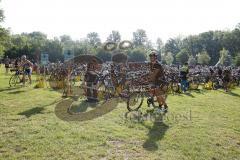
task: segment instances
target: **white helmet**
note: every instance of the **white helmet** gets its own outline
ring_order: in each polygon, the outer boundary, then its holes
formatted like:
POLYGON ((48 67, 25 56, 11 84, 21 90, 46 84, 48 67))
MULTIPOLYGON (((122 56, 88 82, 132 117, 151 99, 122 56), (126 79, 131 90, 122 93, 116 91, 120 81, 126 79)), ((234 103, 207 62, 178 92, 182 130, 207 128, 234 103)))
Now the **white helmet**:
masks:
POLYGON ((22 55, 22 59, 26 59, 26 55, 22 55))

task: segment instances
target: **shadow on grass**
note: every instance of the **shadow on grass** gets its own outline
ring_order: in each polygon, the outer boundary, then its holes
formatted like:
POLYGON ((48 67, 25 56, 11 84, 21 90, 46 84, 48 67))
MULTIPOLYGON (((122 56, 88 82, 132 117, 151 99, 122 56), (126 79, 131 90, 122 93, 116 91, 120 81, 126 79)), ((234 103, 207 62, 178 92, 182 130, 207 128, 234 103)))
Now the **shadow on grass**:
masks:
POLYGON ((44 114, 41 112, 45 109, 42 107, 34 107, 36 108, 32 108, 23 112, 22 112, 17 115, 24 115, 28 118, 34 115, 39 114, 44 114))
POLYGON ((7 88, 0 89, 0 92, 9 91, 21 88, 22 87, 12 87, 14 88, 9 87, 7 88))
POLYGON ((161 140, 164 136, 169 127, 168 125, 167 125, 163 122, 157 122, 155 121, 152 127, 146 127, 149 129, 148 138, 144 143, 143 146, 143 148, 149 151, 154 151, 158 150, 159 146, 158 148, 157 142, 161 140))
POLYGON ((205 90, 201 89, 193 89, 195 90, 190 90, 191 92, 199 94, 204 94, 204 92, 207 92, 205 90))
POLYGON ((226 92, 226 94, 228 94, 232 96, 239 97, 240 97, 240 95, 236 93, 229 91, 231 92, 226 92))
POLYGON ((196 97, 189 92, 185 92, 187 93, 183 93, 183 94, 192 98, 194 98, 196 97))
POLYGON ((232 96, 239 97, 240 97, 240 95, 231 91, 227 92, 226 91, 218 90, 218 91, 232 96))
POLYGON ((24 90, 20 90, 16 91, 8 92, 8 94, 18 94, 23 92, 27 92, 24 90))
POLYGON ((208 92, 202 89, 190 89, 190 91, 189 89, 187 93, 178 92, 168 93, 174 96, 181 96, 182 97, 184 95, 191 96, 189 97, 195 98, 195 96, 190 93, 203 94, 205 94, 205 92, 208 92))
POLYGON ((178 92, 173 92, 169 93, 169 95, 178 96, 182 97, 183 96, 182 93, 178 92))
POLYGON ((55 101, 49 104, 44 105, 37 107, 32 108, 22 112, 18 113, 18 115, 24 115, 28 118, 34 115, 39 114, 45 114, 42 112, 44 109, 44 107, 50 106, 58 102, 59 101, 55 101))

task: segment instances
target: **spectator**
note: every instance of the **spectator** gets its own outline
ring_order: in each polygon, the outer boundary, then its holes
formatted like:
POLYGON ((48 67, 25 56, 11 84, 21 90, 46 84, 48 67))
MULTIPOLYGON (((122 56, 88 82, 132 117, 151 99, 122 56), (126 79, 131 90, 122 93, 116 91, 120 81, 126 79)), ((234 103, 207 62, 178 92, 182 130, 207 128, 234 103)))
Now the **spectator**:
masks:
POLYGON ((188 85, 187 76, 189 72, 189 70, 188 63, 186 63, 181 67, 180 71, 181 85, 181 90, 184 92, 186 92, 188 88, 188 85))
POLYGON ((4 61, 6 72, 4 73, 8 74, 10 66, 10 60, 7 55, 4 61))

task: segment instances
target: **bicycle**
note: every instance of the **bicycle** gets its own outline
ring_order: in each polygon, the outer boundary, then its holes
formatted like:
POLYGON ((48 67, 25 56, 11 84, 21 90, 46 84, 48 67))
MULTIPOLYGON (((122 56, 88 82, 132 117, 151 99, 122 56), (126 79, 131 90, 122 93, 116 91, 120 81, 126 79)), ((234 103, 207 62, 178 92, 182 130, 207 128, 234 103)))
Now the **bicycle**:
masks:
POLYGON ((128 84, 127 91, 128 91, 127 96, 128 94, 127 103, 127 109, 130 111, 136 111, 140 109, 143 103, 144 99, 144 97, 147 97, 147 104, 149 108, 151 104, 154 108, 156 108, 160 107, 164 104, 160 104, 160 98, 163 98, 164 100, 165 101, 167 97, 168 86, 169 86, 168 82, 163 80, 161 80, 161 85, 157 86, 151 86, 146 80, 144 84, 144 80, 142 79, 139 81, 135 81, 133 78, 132 81, 128 84))
MULTIPOLYGON (((14 72, 16 73, 12 75, 9 80, 9 85, 10 87, 14 87, 18 84, 23 83, 23 77, 21 77, 19 76, 24 74, 24 72, 23 71, 16 69, 12 69, 9 71, 14 72)), ((25 76, 25 82, 29 81, 28 80, 25 76)))

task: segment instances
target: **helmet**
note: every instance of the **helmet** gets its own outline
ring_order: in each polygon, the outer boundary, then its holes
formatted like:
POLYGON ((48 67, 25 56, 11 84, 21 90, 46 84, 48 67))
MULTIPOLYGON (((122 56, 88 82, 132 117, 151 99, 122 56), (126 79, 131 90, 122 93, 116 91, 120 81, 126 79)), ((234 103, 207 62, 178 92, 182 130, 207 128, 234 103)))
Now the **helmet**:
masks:
POLYGON ((24 55, 23 54, 22 59, 26 59, 26 55, 24 55))

